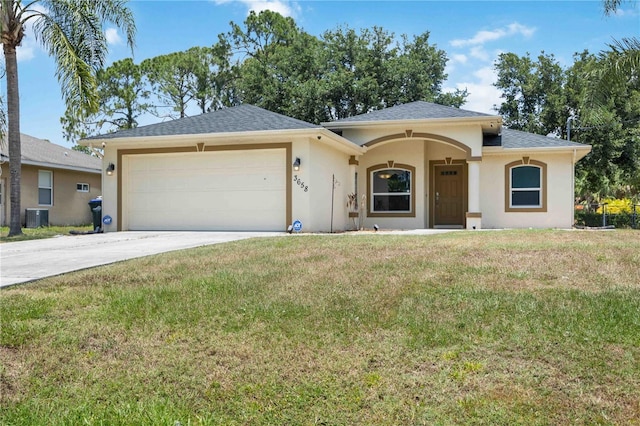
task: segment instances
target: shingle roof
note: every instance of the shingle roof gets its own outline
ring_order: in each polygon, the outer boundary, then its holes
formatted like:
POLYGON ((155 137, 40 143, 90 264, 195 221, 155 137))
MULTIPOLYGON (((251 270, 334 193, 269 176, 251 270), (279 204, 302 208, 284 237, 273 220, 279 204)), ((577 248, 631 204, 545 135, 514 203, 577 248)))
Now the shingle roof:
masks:
MULTIPOLYGON (((55 144, 49 141, 33 137, 25 134, 21 134, 21 159, 23 163, 32 163, 45 164, 55 168, 72 169, 85 169, 94 170, 97 172, 101 172, 102 161, 96 157, 55 144)), ((2 152, 2 156, 8 160, 8 152, 2 152)))
POLYGON ((272 112, 252 105, 244 104, 236 107, 226 108, 203 114, 144 126, 88 138, 86 139, 113 139, 120 138, 186 135, 243 132, 279 130, 311 129, 322 127, 320 126, 272 112))
POLYGON ((562 139, 549 137, 521 131, 509 129, 502 127, 502 147, 506 149, 527 148, 559 148, 570 147, 581 148, 588 147, 589 145, 573 142, 562 139))
POLYGON ((334 121, 326 124, 330 127, 336 127, 335 124, 359 122, 380 121, 412 120, 425 119, 459 118, 478 117, 491 117, 491 115, 427 102, 423 101, 416 101, 409 103, 395 106, 334 121))

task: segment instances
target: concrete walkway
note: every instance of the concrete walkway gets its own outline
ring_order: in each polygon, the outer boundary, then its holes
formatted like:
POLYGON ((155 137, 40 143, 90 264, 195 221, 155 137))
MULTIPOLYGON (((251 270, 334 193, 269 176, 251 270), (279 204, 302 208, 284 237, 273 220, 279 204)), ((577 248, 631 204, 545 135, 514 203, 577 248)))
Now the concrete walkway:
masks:
POLYGON ((257 237, 287 235, 280 232, 115 232, 111 233, 73 236, 69 235, 45 239, 0 244, 0 287, 4 287, 66 273, 134 258, 172 251, 257 237))

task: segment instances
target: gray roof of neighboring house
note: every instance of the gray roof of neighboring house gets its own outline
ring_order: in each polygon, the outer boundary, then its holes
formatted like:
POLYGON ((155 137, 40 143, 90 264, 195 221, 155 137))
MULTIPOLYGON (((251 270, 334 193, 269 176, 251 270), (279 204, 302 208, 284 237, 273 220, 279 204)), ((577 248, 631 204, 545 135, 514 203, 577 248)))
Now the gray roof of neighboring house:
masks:
MULTIPOLYGON (((56 168, 88 171, 101 173, 102 164, 102 160, 87 154, 62 146, 53 143, 49 141, 33 137, 25 134, 21 134, 21 160, 23 164, 36 164, 56 168)), ((2 152, 2 156, 8 161, 8 152, 2 152)))
POLYGON ((407 120, 430 119, 457 118, 482 117, 492 117, 492 115, 450 107, 423 101, 417 101, 409 103, 395 106, 330 122, 325 124, 329 127, 338 127, 339 124, 346 123, 378 121, 394 121, 407 120))
POLYGON ((529 148, 561 148, 570 147, 581 148, 588 147, 589 145, 573 142, 562 139, 545 136, 521 131, 509 129, 502 127, 502 147, 506 149, 529 148))
POLYGON ((87 140, 96 139, 109 139, 139 137, 150 137, 222 133, 308 129, 323 128, 320 126, 272 112, 259 107, 247 104, 234 107, 226 108, 203 114, 139 127, 133 129, 123 130, 113 133, 86 138, 87 140))

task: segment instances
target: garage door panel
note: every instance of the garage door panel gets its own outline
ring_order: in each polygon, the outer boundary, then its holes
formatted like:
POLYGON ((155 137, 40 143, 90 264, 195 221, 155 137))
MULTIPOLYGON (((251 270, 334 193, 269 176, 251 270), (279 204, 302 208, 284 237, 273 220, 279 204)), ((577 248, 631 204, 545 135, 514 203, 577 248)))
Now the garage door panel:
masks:
POLYGON ((127 159, 129 176, 125 208, 128 230, 152 230, 157 229, 176 230, 283 230, 286 226, 286 161, 284 148, 264 150, 207 152, 203 153, 135 155, 127 159))

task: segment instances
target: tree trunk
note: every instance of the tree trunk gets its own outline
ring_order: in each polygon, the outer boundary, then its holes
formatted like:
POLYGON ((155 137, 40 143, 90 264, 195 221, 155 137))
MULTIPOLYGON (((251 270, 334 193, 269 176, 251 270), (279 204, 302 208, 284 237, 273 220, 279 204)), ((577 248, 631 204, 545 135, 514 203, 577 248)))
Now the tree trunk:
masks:
POLYGON ((7 99, 8 146, 9 150, 10 180, 10 228, 8 236, 22 235, 21 212, 21 149, 20 126, 20 113, 18 79, 18 73, 16 53, 16 47, 10 44, 3 44, 4 50, 6 69, 7 99))

